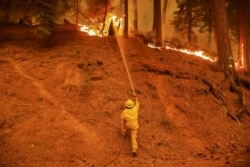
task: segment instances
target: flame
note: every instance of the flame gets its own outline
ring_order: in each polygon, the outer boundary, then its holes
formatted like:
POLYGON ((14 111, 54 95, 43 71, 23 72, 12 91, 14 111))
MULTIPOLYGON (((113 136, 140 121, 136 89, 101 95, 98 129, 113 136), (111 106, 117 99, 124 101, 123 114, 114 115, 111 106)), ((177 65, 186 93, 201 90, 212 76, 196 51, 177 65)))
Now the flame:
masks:
POLYGON ((159 47, 161 46, 155 46, 154 44, 150 43, 149 42, 148 47, 153 48, 155 48, 161 50, 162 48, 170 50, 172 50, 188 54, 196 56, 201 58, 205 60, 211 61, 212 62, 216 62, 216 59, 214 59, 209 56, 205 55, 203 51, 199 50, 200 51, 193 51, 186 49, 180 49, 173 47, 165 45, 167 46, 165 46, 159 47))
POLYGON ((100 36, 100 31, 95 29, 92 29, 86 25, 79 25, 80 29, 80 31, 85 32, 89 35, 92 36, 100 36))
POLYGON ((241 48, 242 46, 241 51, 242 49, 242 55, 240 57, 240 61, 239 59, 236 63, 235 61, 235 67, 238 69, 244 69, 244 51, 243 53, 244 48, 244 44, 242 42, 241 48))
POLYGON ((204 54, 204 52, 200 50, 201 51, 191 51, 187 49, 182 49, 172 48, 167 46, 164 48, 177 51, 188 54, 193 55, 194 55, 201 58, 205 60, 208 60, 212 62, 215 62, 215 60, 208 56, 204 54))
MULTIPOLYGON (((187 49, 178 49, 178 48, 167 45, 163 46, 156 46, 156 45, 152 43, 148 43, 148 47, 161 50, 163 49, 167 49, 176 51, 191 55, 193 55, 212 62, 217 62, 218 57, 214 58, 213 58, 204 54, 205 53, 201 50, 196 51, 192 51, 187 49)), ((235 66, 236 70, 244 69, 244 53, 242 53, 242 55, 239 60, 235 62, 235 66)), ((242 49, 243 51, 244 44, 242 44, 242 49)))
MULTIPOLYGON (((103 36, 103 35, 100 30, 102 26, 103 23, 100 23, 99 26, 94 27, 96 28, 92 28, 86 25, 80 25, 82 24, 77 25, 81 28, 79 28, 81 32, 84 32, 91 36, 103 36)), ((115 27, 116 26, 118 29, 118 35, 122 33, 119 31, 121 28, 121 24, 123 23, 123 19, 121 18, 117 18, 117 16, 113 15, 106 19, 108 20, 105 25, 107 25, 106 29, 110 28, 109 27, 108 25, 113 21, 115 27)), ((105 30, 103 31, 107 31, 109 30, 105 30)))

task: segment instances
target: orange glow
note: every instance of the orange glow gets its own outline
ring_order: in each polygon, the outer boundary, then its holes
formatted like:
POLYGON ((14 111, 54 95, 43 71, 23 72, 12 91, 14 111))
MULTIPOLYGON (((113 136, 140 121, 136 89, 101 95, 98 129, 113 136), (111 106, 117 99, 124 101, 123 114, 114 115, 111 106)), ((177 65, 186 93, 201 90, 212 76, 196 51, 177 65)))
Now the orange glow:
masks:
POLYGON ((235 61, 235 64, 236 69, 244 69, 244 51, 243 53, 244 48, 244 44, 241 45, 242 55, 240 57, 240 61, 239 59, 236 63, 235 61))
POLYGON ((216 62, 217 61, 209 56, 205 55, 203 51, 199 50, 201 51, 193 51, 186 49, 179 49, 174 47, 166 46, 161 47, 157 46, 153 45, 155 44, 150 44, 149 42, 148 47, 153 48, 159 49, 161 50, 162 48, 170 50, 172 50, 188 54, 196 56, 201 58, 205 60, 207 60, 212 62, 216 62))
POLYGON ((100 36, 100 34, 99 30, 92 29, 90 28, 86 25, 79 25, 80 29, 80 31, 85 32, 89 35, 92 36, 100 36))
MULTIPOLYGON (((86 25, 80 25, 82 24, 77 25, 81 28, 79 28, 81 32, 84 32, 91 36, 103 36, 103 35, 100 30, 103 25, 102 26, 102 22, 99 26, 94 27, 90 27, 86 25)), ((105 24, 106 25, 108 25, 104 27, 104 32, 108 32, 109 24, 110 26, 111 21, 113 21, 114 25, 115 26, 116 26, 118 31, 116 35, 121 35, 121 32, 119 31, 121 28, 121 24, 123 23, 123 19, 122 18, 118 18, 114 15, 111 15, 107 20, 105 24)))

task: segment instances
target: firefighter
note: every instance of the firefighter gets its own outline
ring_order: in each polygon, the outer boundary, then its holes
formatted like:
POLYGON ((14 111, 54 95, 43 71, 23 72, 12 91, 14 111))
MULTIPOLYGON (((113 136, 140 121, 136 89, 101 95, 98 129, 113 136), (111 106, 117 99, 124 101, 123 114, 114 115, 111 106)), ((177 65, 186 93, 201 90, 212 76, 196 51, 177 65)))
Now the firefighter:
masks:
POLYGON ((137 134, 139 126, 138 122, 138 118, 139 104, 137 97, 135 97, 135 100, 129 99, 125 102, 125 107, 126 107, 123 111, 121 115, 121 122, 122 134, 125 136, 128 130, 131 132, 132 153, 132 156, 135 157, 137 156, 137 151, 138 147, 137 140, 137 134))

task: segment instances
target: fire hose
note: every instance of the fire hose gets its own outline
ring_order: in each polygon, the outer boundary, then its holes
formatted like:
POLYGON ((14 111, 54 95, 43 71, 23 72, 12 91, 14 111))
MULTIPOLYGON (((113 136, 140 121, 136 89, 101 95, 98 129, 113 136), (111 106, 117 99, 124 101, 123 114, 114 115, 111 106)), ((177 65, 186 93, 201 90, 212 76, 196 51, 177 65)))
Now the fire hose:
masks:
POLYGON ((103 167, 105 167, 114 161, 118 156, 120 152, 124 141, 125 136, 124 134, 119 148, 119 149, 116 153, 116 154, 113 159, 106 163, 103 167))
MULTIPOLYGON (((122 49, 121 46, 120 42, 117 36, 116 36, 119 48, 120 48, 121 55, 123 60, 127 75, 128 75, 128 77, 132 91, 134 96, 136 96, 135 90, 133 84, 130 74, 130 72, 129 72, 126 59, 122 49)), ((116 154, 113 159, 106 163, 104 166, 105 167, 114 161, 118 156, 120 152, 124 141, 125 135, 124 133, 122 139, 119 150, 116 152, 116 154)))
MULTIPOLYGON (((128 68, 125 57, 123 54, 121 54, 123 59, 124 64, 128 77, 128 78, 130 82, 131 88, 133 92, 133 95, 136 96, 135 90, 133 84, 130 74, 128 68)), ((125 134, 123 134, 122 140, 118 151, 116 153, 113 159, 112 159, 103 166, 105 167, 111 163, 117 158, 120 153, 124 140, 125 136, 125 134)))

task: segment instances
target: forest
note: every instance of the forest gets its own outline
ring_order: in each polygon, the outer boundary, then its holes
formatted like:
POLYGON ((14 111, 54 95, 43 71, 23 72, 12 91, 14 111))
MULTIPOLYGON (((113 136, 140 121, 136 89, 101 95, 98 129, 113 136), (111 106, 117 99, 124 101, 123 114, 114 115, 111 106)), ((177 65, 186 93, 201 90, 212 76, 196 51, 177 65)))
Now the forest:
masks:
MULTIPOLYGON (((77 30, 83 28, 78 26, 83 18, 89 27, 94 24, 94 34, 105 35, 113 35, 115 30, 117 35, 120 30, 123 36, 128 37, 131 31, 136 35, 140 36, 149 43, 151 42, 155 46, 164 46, 166 42, 163 38, 163 17, 167 17, 166 12, 168 8, 168 0, 154 0, 152 4, 153 6, 153 15, 151 35, 141 34, 138 29, 138 23, 145 20, 138 20, 138 6, 143 2, 135 0, 133 2, 125 0, 108 0, 104 1, 100 0, 89 1, 73 0, 55 0, 51 1, 41 0, 12 1, 2 0, 1 5, 2 17, 0 17, 3 26, 10 23, 23 24, 29 26, 37 26, 36 33, 48 37, 53 33, 53 29, 57 21, 61 16, 70 11, 75 18, 72 22, 64 18, 64 23, 75 24, 77 30), (118 11, 119 15, 125 18, 118 19, 109 13, 117 13, 113 11, 118 11), (129 17, 129 7, 133 6, 134 17, 129 17), (129 26, 129 19, 133 19, 133 25, 129 26), (15 23, 11 17, 16 18, 15 23)), ((218 63, 230 80, 235 90, 242 96, 242 92, 237 89, 235 83, 237 77, 236 70, 242 71, 249 75, 250 71, 250 46, 249 42, 250 30, 249 10, 250 4, 249 0, 236 1, 232 0, 224 0, 212 2, 200 0, 176 0, 177 8, 173 14, 174 18, 171 23, 179 34, 184 38, 180 39, 187 42, 178 42, 179 45, 194 46, 198 35, 196 29, 200 33, 208 33, 208 46, 212 43, 212 36, 214 36, 214 41, 217 49, 216 58, 218 63), (233 55, 232 48, 232 43, 236 43, 238 47, 238 55, 233 55)), ((244 80, 243 82, 249 84, 249 82, 244 80)))
MULTIPOLYGON (((217 49, 218 59, 218 63, 227 71, 234 73, 234 66, 232 71, 229 69, 230 57, 234 59, 232 65, 242 68, 249 73, 249 28, 249 0, 236 1, 230 0, 223 0, 220 5, 217 1, 215 3, 201 0, 176 0, 177 9, 171 14, 174 18, 171 22, 176 32, 182 36, 176 44, 195 45, 198 37, 200 33, 207 34, 207 46, 211 45, 211 43, 215 43, 217 49), (238 44, 238 50, 237 55, 232 55, 231 44, 238 44)), ((135 0, 131 1, 121 0, 108 0, 104 1, 98 0, 89 1, 79 0, 55 0, 51 1, 41 0, 27 0, 23 1, 17 0, 13 1, 1 0, 1 11, 0 18, 2 24, 17 23, 29 25, 29 26, 38 25, 36 32, 48 35, 52 32, 54 25, 59 23, 62 18, 72 24, 79 25, 87 24, 87 26, 94 26, 95 31, 99 31, 98 33, 103 35, 108 33, 110 19, 113 19, 117 26, 122 29, 122 34, 126 36, 132 32, 136 34, 140 34, 140 30, 138 30, 138 23, 146 20, 138 20, 138 8, 144 1, 135 0), (119 19, 115 20, 112 16, 115 14, 119 19), (129 12, 129 8, 133 8, 133 13, 129 12), (66 19, 70 17, 70 22, 66 19)), ((168 31, 168 27, 163 27, 164 18, 169 17, 167 11, 171 7, 168 0, 155 0, 151 2, 152 4, 152 30, 146 34, 142 34, 145 38, 161 45, 165 42, 163 35, 163 31, 168 31)), ((170 41, 176 39, 168 39, 170 41)))
POLYGON ((250 132, 250 100, 250 0, 140 0, 0 0, 0 7, 0 96, 0 166, 6 167, 19 166, 155 166, 206 166, 247 167, 250 163, 250 132), (120 132, 120 112, 124 106, 124 101, 134 96, 138 97, 141 107, 139 115, 140 129, 138 136, 139 149, 137 158, 130 157, 130 136, 122 136, 120 132), (210 59, 196 57, 194 51, 208 55, 210 59))

